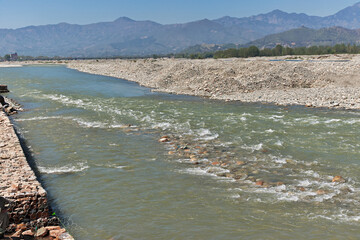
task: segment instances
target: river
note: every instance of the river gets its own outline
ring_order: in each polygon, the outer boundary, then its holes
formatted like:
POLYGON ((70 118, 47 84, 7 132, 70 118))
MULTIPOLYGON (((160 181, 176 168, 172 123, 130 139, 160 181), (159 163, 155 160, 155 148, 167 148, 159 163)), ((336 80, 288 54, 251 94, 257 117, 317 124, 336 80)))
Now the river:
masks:
POLYGON ((357 239, 360 235, 360 197, 359 193, 360 181, 360 112, 352 111, 313 109, 297 106, 290 107, 215 101, 194 97, 156 93, 125 80, 83 73, 60 66, 42 65, 0 69, 0 84, 7 84, 11 92, 7 96, 15 99, 24 106, 25 111, 13 117, 14 124, 30 151, 43 184, 47 191, 53 208, 71 234, 77 239, 357 239), (333 183, 331 179, 338 174, 345 179, 345 183, 333 183), (157 141, 165 134, 171 141, 163 143, 157 141))

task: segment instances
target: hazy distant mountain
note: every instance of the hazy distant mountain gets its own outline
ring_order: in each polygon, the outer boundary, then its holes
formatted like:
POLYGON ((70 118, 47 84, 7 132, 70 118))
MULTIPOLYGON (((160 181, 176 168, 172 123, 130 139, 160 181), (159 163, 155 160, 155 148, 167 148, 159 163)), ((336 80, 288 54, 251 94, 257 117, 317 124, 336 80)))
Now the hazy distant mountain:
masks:
POLYGON ((312 29, 304 27, 294 29, 280 33, 276 34, 269 35, 265 37, 248 43, 242 46, 248 47, 248 46, 254 45, 260 48, 272 48, 279 44, 285 46, 295 47, 322 46, 331 46, 339 43, 350 44, 360 44, 360 30, 353 30, 347 29, 340 27, 334 27, 318 29, 312 29))
POLYGON ((353 29, 360 28, 360 2, 331 16, 323 17, 309 16, 305 14, 288 13, 277 10, 264 14, 243 18, 225 17, 214 20, 207 19, 183 24, 174 24, 164 25, 149 21, 135 21, 125 17, 120 18, 112 22, 106 22, 84 25, 62 23, 54 25, 34 26, 16 29, 0 29, 0 55, 17 52, 21 55, 28 55, 37 56, 41 55, 52 56, 93 57, 125 55, 141 55, 178 52, 195 45, 209 45, 214 44, 218 45, 230 43, 243 44, 263 37, 270 34, 278 33, 303 26, 316 29, 338 26, 353 29))

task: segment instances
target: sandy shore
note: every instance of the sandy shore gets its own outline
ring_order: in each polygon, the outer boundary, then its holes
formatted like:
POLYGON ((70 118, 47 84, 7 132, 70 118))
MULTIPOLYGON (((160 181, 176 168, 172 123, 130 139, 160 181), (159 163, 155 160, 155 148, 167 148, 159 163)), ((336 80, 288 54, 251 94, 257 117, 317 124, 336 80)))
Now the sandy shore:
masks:
POLYGON ((315 107, 326 107, 352 109, 360 109, 360 55, 328 55, 326 56, 306 56, 294 61, 290 57, 239 59, 209 59, 201 60, 179 59, 148 59, 126 60, 77 60, 68 62, 67 67, 84 72, 121 78, 136 82, 144 86, 152 88, 157 91, 206 97, 213 99, 232 100, 247 102, 256 102, 271 103, 283 105, 305 105, 315 107))

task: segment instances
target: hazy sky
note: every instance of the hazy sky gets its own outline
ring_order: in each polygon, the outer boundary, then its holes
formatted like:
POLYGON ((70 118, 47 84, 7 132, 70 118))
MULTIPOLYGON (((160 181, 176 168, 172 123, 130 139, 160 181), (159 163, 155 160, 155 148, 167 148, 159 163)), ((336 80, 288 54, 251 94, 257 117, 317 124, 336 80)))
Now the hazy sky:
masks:
POLYGON ((136 20, 152 20, 161 24, 181 23, 203 19, 203 18, 214 19, 224 16, 243 17, 269 12, 275 9, 279 9, 288 12, 305 13, 309 15, 324 16, 331 15, 344 8, 352 5, 360 1, 360 0, 0 0, 0 28, 17 28, 32 25, 54 24, 64 22, 78 24, 84 24, 105 21, 112 21, 121 16, 126 16, 136 20))

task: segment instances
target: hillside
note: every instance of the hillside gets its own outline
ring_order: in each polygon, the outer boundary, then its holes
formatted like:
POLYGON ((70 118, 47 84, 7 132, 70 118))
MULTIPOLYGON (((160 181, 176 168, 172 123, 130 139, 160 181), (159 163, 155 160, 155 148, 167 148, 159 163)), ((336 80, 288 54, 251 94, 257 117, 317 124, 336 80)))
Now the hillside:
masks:
POLYGON ((304 27, 294 29, 277 34, 273 34, 257 40, 248 43, 242 46, 246 47, 254 45, 260 48, 273 48, 279 44, 284 46, 297 47, 320 46, 330 46, 341 43, 348 44, 360 44, 360 30, 352 30, 339 27, 322 28, 317 30, 304 27))
MULTIPOLYGON (((214 20, 205 19, 188 23, 163 25, 150 21, 137 21, 124 17, 118 19, 112 22, 104 22, 85 25, 62 23, 53 25, 33 26, 16 29, 0 29, 0 56, 8 53, 17 52, 22 55, 40 56, 86 57, 125 56, 173 53, 179 52, 194 45, 207 46, 229 44, 244 44, 266 36, 301 27, 316 29, 326 28, 337 26, 353 29, 360 28, 360 2, 350 7, 346 8, 331 16, 323 17, 309 16, 305 14, 289 13, 277 10, 264 14, 243 18, 225 17, 214 20)), ((301 43, 307 42, 302 38, 301 43)), ((328 42, 334 42, 330 38, 328 42)))

